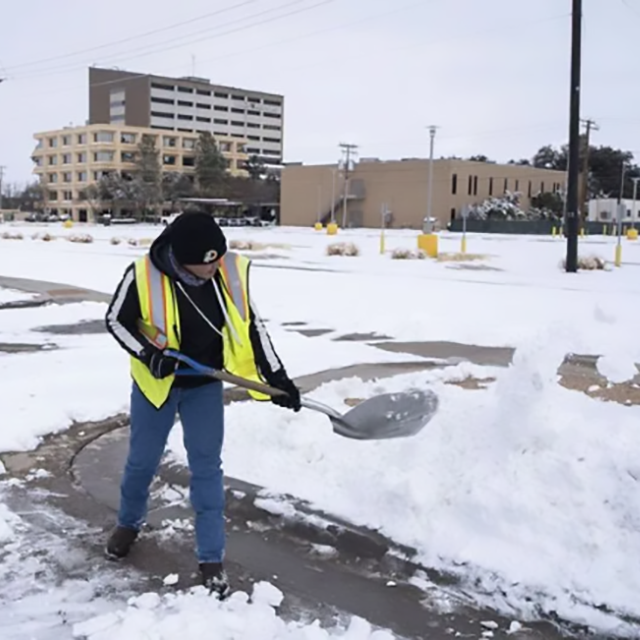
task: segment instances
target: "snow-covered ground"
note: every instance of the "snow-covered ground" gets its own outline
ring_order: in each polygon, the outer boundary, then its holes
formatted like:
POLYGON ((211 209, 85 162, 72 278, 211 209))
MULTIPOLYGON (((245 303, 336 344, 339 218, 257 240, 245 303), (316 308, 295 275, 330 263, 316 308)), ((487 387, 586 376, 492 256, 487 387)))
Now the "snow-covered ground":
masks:
MULTIPOLYGON (((4 504, 6 482, 0 482, 0 615, 2 640, 70 640, 74 638, 85 640, 140 640, 147 637, 156 640, 202 640, 215 628, 217 638, 236 640, 255 638, 262 640, 393 640, 389 632, 373 629, 365 620, 355 617, 345 626, 337 624, 331 629, 321 628, 318 622, 285 622, 276 612, 286 596, 270 583, 255 583, 248 593, 237 591, 226 603, 220 603, 199 586, 187 592, 172 592, 170 587, 161 595, 154 591, 136 595, 136 576, 104 564, 97 566, 74 541, 79 537, 93 537, 103 534, 55 510, 42 508, 22 514, 10 511, 4 504), (60 570, 65 577, 60 581, 60 570)), ((171 584, 168 576, 164 584, 171 584)))
POLYGON ((17 302, 21 302, 33 299, 35 295, 16 290, 10 289, 0 289, 0 305, 10 303, 17 302))
MULTIPOLYGON (((469 590, 477 599, 525 616, 550 611, 601 630, 634 633, 620 621, 622 616, 640 617, 640 576, 631 568, 640 557, 640 430, 640 408, 602 402, 558 386, 556 370, 567 352, 602 355, 600 370, 617 382, 631 378, 640 359, 636 322, 640 311, 640 244, 624 241, 623 268, 569 275, 560 271, 564 241, 537 237, 469 236, 468 251, 487 257, 471 263, 391 260, 388 253, 398 247, 415 248, 415 232, 387 232, 387 256, 379 255, 376 231, 350 231, 333 238, 307 229, 229 229, 228 238, 258 242, 252 288, 278 350, 294 376, 356 363, 411 359, 363 344, 333 341, 337 335, 356 332, 385 334, 402 341, 450 341, 487 346, 512 346, 518 350, 513 365, 506 370, 468 365, 366 383, 353 378, 323 385, 311 397, 346 410, 345 398, 365 398, 383 391, 430 386, 441 396, 440 411, 424 432, 411 440, 366 443, 343 440, 332 434, 327 420, 308 411, 296 416, 270 405, 245 403, 229 407, 225 463, 227 474, 262 485, 275 496, 293 494, 354 523, 371 527, 417 551, 419 562, 465 576, 469 590), (354 258, 326 257, 326 245, 340 240, 356 243, 362 255, 354 258), (486 389, 469 391, 447 383, 471 375, 497 378, 486 389), (333 332, 309 339, 281 325, 294 320, 333 332), (614 610, 610 615, 593 607, 602 605, 614 610)), ((97 419, 126 408, 128 384, 126 359, 107 336, 54 336, 31 332, 34 327, 102 317, 105 305, 82 305, 1 312, 0 342, 54 341, 61 349, 31 354, 0 356, 0 400, 3 410, 0 450, 30 448, 40 435, 67 427, 72 418, 97 419)), ((41 279, 112 292, 128 262, 144 252, 146 243, 161 230, 156 227, 86 227, 96 241, 90 245, 66 242, 63 237, 80 231, 48 226, 59 238, 49 243, 29 236, 44 229, 24 225, 25 240, 0 240, 0 275, 41 279), (112 237, 144 239, 142 246, 110 243, 112 237)), ((127 615, 170 629, 191 606, 179 599, 169 602, 154 600, 152 609, 132 604, 127 615)), ((580 240, 580 253, 613 259, 615 239, 598 237, 580 240)), ((457 252, 460 237, 441 234, 441 251, 457 252)), ((184 461, 179 427, 171 436, 172 455, 184 461)), ((254 606, 238 599, 233 606, 254 606)))

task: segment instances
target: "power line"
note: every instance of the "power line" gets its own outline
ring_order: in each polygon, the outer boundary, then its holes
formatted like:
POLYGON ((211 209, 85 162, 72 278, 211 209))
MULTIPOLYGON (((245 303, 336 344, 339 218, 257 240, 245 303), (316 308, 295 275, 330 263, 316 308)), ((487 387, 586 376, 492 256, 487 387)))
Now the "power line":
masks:
MULTIPOLYGON (((139 58, 192 45, 201 42, 207 41, 243 31, 315 9, 321 6, 335 2, 335 0, 322 0, 314 4, 273 17, 224 31, 210 34, 215 30, 267 15, 276 11, 307 1, 308 0, 293 0, 277 7, 273 7, 257 13, 230 21, 213 27, 186 34, 166 41, 161 44, 152 44, 122 52, 101 57, 102 63, 110 63, 139 58), (209 35, 194 40, 193 37, 205 33, 209 35), (172 46, 166 45, 179 41, 179 43, 172 46)), ((78 69, 84 69, 86 65, 79 66, 79 62, 61 67, 54 67, 24 74, 21 78, 29 80, 44 76, 65 74, 78 69)))
POLYGON ((243 0, 243 1, 225 8, 199 15, 187 20, 149 31, 141 33, 122 39, 68 53, 24 63, 13 65, 9 68, 14 69, 29 67, 58 60, 66 59, 80 55, 108 48, 154 35, 165 32, 212 17, 235 10, 239 8, 250 4, 254 4, 257 0, 243 0))
MULTIPOLYGON (((213 62, 234 57, 240 55, 244 55, 282 44, 308 38, 341 28, 354 25, 369 19, 346 23, 309 33, 302 34, 293 38, 278 41, 252 49, 246 49, 230 54, 200 60, 200 64, 209 62, 213 62)), ((449 39, 450 40, 467 39, 471 37, 484 35, 491 32, 498 32, 504 35, 514 33, 516 31, 507 31, 502 27, 460 35, 449 39)), ((117 84, 147 77, 154 74, 143 73, 145 74, 136 74, 122 80, 112 80, 101 82, 98 86, 117 84)), ((570 15, 566 13, 521 25, 517 33, 521 33, 522 28, 568 17, 570 15)), ((385 49, 386 53, 418 46, 440 44, 449 41, 445 39, 426 43, 421 42, 416 45, 404 46, 392 49, 385 49)), ((85 85, 51 90, 46 94, 50 96, 56 94, 67 94, 71 91, 84 88, 85 85)), ((335 60, 326 58, 319 63, 308 64, 293 70, 308 68, 324 62, 330 64, 335 60)), ((36 92, 22 97, 40 96, 42 92, 36 92)), ((396 12, 396 10, 373 17, 382 17, 396 12)), ((350 60, 357 60, 359 56, 351 56, 350 60)), ((179 67, 172 67, 167 70, 177 69, 179 67)), ((289 67, 282 70, 291 70, 289 67)), ((405 7, 409 8, 414 4, 405 7)), ((336 62, 341 61, 335 58, 336 62)), ((367 56, 371 54, 362 54, 367 56)))
MULTIPOLYGON (((428 46, 439 45, 460 40, 467 40, 472 37, 477 37, 495 33, 499 33, 503 36, 521 36, 524 29, 530 27, 549 22, 567 18, 571 15, 565 12, 554 16, 536 20, 526 23, 521 23, 517 25, 517 29, 513 28, 513 24, 507 26, 503 25, 466 33, 460 33, 454 36, 430 41, 423 40, 419 42, 392 48, 384 48, 385 54, 428 46)), ((326 63, 340 63, 344 58, 337 57, 333 59, 325 58, 313 64, 307 64, 295 67, 283 67, 282 71, 291 71, 300 70, 326 63)), ((369 58, 371 55, 370 51, 364 51, 359 55, 350 55, 348 60, 352 61, 361 58, 369 58)))

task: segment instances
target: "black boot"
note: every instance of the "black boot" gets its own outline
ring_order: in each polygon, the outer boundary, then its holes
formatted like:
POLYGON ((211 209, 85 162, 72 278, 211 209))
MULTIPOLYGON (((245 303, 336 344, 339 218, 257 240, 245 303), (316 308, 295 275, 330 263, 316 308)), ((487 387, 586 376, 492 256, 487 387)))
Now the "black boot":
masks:
POLYGON ((112 560, 119 560, 125 558, 129 553, 138 535, 138 531, 125 527, 117 526, 111 534, 106 544, 105 553, 107 557, 112 560))
POLYGON ((216 594, 220 600, 226 599, 230 595, 231 591, 228 580, 228 577, 221 563, 200 563, 199 567, 201 574, 203 586, 208 589, 210 594, 216 594))

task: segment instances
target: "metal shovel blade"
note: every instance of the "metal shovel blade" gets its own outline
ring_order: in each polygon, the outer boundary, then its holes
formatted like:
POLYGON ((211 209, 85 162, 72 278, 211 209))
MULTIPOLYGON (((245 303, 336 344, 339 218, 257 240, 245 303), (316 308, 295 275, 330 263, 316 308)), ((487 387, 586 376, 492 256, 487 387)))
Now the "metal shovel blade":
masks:
POLYGON ((367 399, 342 415, 332 408, 312 400, 304 399, 302 405, 307 408, 324 413, 329 417, 335 433, 348 438, 360 440, 379 440, 414 436, 422 430, 437 412, 439 404, 438 396, 432 391, 415 389, 410 391, 384 394, 367 399))

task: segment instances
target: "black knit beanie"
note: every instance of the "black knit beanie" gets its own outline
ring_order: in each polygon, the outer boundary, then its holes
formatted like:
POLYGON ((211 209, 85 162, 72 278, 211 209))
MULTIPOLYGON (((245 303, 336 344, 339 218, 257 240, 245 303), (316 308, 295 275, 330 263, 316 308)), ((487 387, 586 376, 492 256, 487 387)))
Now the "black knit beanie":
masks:
POLYGON ((214 219, 210 214, 202 212, 185 212, 177 217, 170 227, 170 243, 176 260, 182 265, 193 265, 210 263, 222 257, 227 251, 226 239, 222 231, 214 219))

